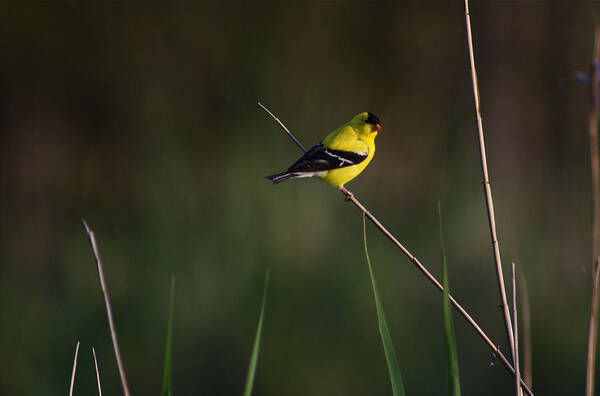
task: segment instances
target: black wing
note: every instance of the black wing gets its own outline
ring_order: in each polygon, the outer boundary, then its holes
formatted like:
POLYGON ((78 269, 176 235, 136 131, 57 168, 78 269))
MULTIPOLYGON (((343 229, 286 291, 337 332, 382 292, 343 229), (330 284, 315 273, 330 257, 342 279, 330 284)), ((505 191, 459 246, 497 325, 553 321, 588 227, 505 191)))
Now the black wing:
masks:
POLYGON ((359 153, 332 149, 324 147, 322 142, 315 145, 298 160, 288 168, 288 171, 297 172, 313 172, 330 170, 355 165, 363 161, 367 158, 368 153, 359 153))

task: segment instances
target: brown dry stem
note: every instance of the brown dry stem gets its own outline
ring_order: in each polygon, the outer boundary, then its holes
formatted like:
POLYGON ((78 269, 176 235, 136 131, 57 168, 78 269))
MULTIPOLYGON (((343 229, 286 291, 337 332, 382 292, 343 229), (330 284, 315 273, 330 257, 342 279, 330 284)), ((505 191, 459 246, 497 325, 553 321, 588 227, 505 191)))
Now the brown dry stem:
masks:
POLYGON ((76 349, 74 359, 71 378, 69 396, 73 395, 74 384, 77 366, 78 354, 80 344, 79 340, 76 345, 76 349))
POLYGON ((600 26, 596 26, 595 36, 591 67, 590 84, 590 98, 591 102, 589 120, 590 151, 592 183, 592 199, 593 203, 592 216, 592 221, 594 273, 588 335, 586 382, 586 396, 590 396, 594 395, 595 367, 597 344, 598 300, 600 277, 600 270, 598 260, 600 253, 600 214, 599 167, 598 140, 598 119, 600 112, 600 26))
POLYGON ((514 350, 514 340, 513 329, 510 316, 506 293, 498 239, 496 229, 495 214, 489 178, 481 112, 480 103, 480 96, 474 56, 469 6, 468 0, 465 0, 465 13, 467 33, 467 37, 474 98, 476 114, 480 154, 484 191, 488 216, 491 239, 498 285, 506 332, 511 352, 514 350))
POLYGON ((88 226, 84 219, 82 221, 93 253, 97 268, 101 290, 103 297, 107 314, 111 338, 123 390, 125 396, 130 396, 130 393, 119 347, 109 295, 104 275, 103 267, 94 232, 88 226))
POLYGON ((102 396, 101 382, 100 379, 99 371, 95 349, 96 348, 92 347, 93 356, 95 368, 97 382, 98 388, 99 396, 102 396))

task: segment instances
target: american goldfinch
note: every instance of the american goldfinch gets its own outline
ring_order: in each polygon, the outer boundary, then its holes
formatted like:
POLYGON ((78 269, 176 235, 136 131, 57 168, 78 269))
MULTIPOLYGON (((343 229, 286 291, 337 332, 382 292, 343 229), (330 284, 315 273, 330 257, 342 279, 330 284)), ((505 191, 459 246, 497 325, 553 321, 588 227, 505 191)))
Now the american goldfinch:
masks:
POLYGON ((381 122, 378 117, 371 113, 364 112, 355 116, 352 120, 335 130, 305 153, 284 172, 265 177, 275 184, 291 178, 317 177, 342 190, 345 184, 360 174, 370 162, 374 156, 375 148, 374 140, 381 128, 381 122))

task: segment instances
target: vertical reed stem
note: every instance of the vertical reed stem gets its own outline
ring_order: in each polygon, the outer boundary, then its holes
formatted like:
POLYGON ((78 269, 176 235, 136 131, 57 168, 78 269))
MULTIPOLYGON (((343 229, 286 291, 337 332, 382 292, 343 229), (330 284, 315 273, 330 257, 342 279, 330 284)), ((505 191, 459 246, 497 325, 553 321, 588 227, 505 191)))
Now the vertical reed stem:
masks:
POLYGON ((467 37, 474 98, 477 121, 478 134, 483 182, 490 231, 494 257, 502 311, 503 309, 504 322, 511 353, 514 349, 514 336, 506 294, 504 279, 496 228, 495 215, 490 183, 489 178, 483 129, 480 105, 480 97, 474 55, 469 6, 468 0, 465 0, 465 13, 467 33, 467 37))
POLYGON ((586 382, 586 396, 593 396, 594 392, 595 366, 597 343, 598 301, 598 291, 600 279, 600 270, 598 260, 600 253, 600 208, 599 175, 598 132, 598 119, 600 111, 600 26, 596 26, 595 36, 591 68, 590 69, 590 100, 591 102, 589 120, 590 151, 591 163, 592 187, 592 198, 593 204, 592 215, 593 243, 594 273, 588 337, 586 382))

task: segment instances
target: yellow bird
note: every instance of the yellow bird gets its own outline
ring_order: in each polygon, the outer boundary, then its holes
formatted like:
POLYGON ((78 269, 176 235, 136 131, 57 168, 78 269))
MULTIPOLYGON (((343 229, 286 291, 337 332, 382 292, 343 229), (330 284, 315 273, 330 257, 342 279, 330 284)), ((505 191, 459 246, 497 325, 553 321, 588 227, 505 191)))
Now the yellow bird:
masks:
POLYGON ((381 122, 378 117, 371 113, 363 112, 354 117, 354 118, 331 133, 320 142, 315 145, 285 171, 277 174, 265 176, 275 184, 291 178, 318 177, 333 186, 342 189, 346 183, 358 176, 372 160, 375 150, 374 140, 381 128, 381 122))

